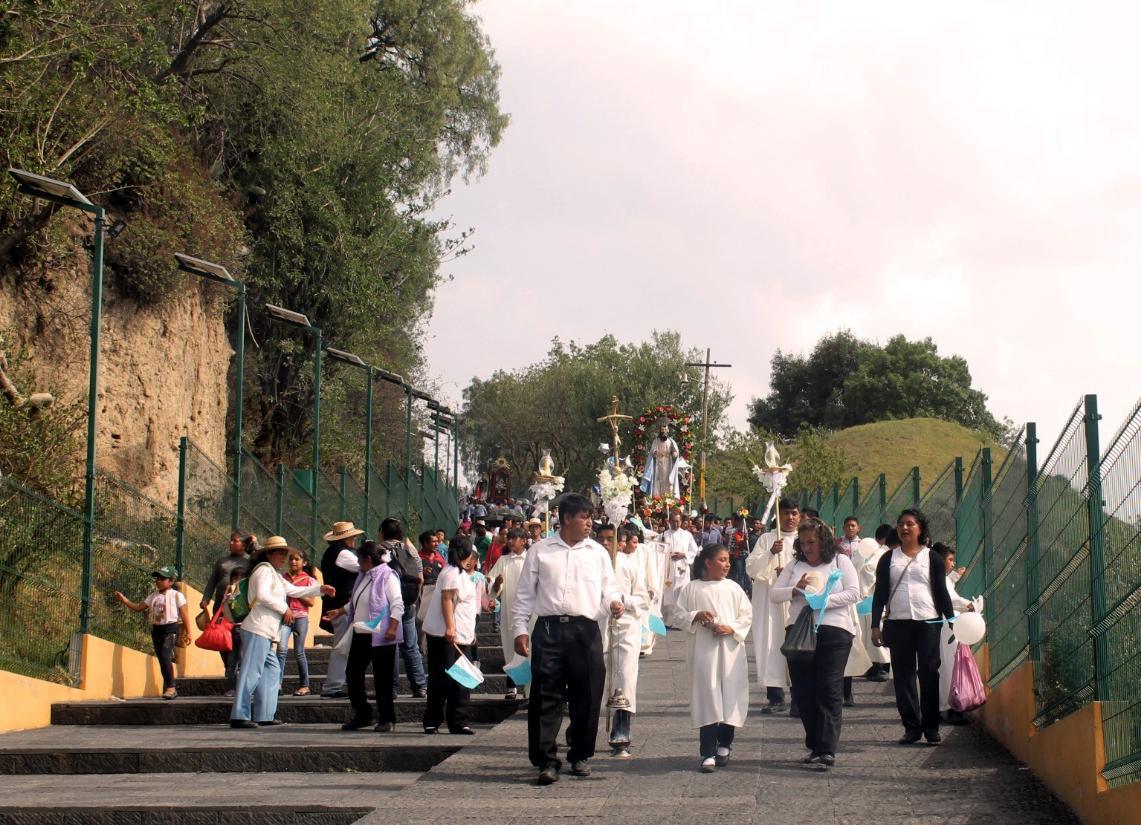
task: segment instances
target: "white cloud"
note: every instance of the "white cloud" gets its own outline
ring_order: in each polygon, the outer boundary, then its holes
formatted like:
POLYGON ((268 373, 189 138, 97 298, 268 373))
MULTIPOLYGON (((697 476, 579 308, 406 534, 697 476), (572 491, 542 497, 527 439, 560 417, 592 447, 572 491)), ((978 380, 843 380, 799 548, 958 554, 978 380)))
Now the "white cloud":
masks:
POLYGON ((427 356, 447 387, 542 358, 552 335, 592 341, 604 332, 639 341, 655 328, 676 327, 688 345, 712 348, 715 359, 733 363, 734 421, 743 423, 748 398, 765 393, 774 350, 807 351, 822 334, 845 326, 868 338, 932 336, 944 353, 962 354, 998 415, 1037 420, 1047 441, 1083 391, 1101 393, 1107 439, 1141 387, 1131 332, 1141 293, 1134 272, 1141 254, 1141 155, 1135 151, 1141 120, 1131 89, 1141 58, 1130 41, 1141 10, 1125 4, 1100 13, 1095 6, 964 4, 791 4, 652 2, 496 0, 477 5, 503 68, 502 96, 513 121, 485 179, 457 192, 445 205, 460 225, 476 225, 476 252, 447 267, 457 278, 438 295, 427 356))

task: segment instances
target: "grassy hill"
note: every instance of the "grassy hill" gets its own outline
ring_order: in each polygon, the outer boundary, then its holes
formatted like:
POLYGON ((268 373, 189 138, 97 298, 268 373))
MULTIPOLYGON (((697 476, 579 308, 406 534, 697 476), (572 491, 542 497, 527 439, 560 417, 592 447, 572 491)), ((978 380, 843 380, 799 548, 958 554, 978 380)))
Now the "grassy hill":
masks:
POLYGON ((851 463, 850 474, 859 477, 861 490, 868 490, 879 473, 886 473, 889 493, 914 465, 919 467, 924 491, 954 457, 961 456, 967 469, 980 447, 990 446, 994 454, 995 467, 999 465, 1005 453, 991 437, 953 423, 931 418, 917 418, 880 422, 857 426, 836 432, 828 438, 831 445, 842 449, 851 463))

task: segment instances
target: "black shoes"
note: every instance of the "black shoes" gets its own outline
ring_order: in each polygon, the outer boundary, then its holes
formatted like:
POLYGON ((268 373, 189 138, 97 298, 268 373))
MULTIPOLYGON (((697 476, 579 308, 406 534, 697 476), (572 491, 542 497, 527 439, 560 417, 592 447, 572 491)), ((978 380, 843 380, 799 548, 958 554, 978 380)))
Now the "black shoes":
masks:
POLYGON ((265 721, 259 721, 255 724, 260 727, 281 726, 286 725, 287 723, 277 718, 265 721))
POLYGON ((356 731, 367 727, 373 724, 371 717, 366 719, 358 718, 354 718, 354 719, 342 725, 341 729, 344 731, 356 731))
POLYGON ((373 727, 375 732, 391 732, 395 730, 395 724, 392 722, 382 722, 377 724, 373 727))
POLYGON ((928 745, 933 746, 939 746, 942 742, 942 736, 938 730, 931 730, 923 732, 928 745))
POLYGON ((426 698, 426 688, 420 687, 413 690, 411 696, 417 699, 422 699, 426 698))
POLYGON ((908 731, 898 740, 898 744, 903 745, 910 745, 919 742, 922 737, 921 731, 908 731))
POLYGON ((449 732, 454 735, 463 735, 467 736, 474 735, 475 731, 469 726, 465 726, 460 728, 454 729, 450 729, 449 732))
POLYGON ((808 763, 819 771, 825 771, 835 767, 835 758, 833 754, 827 753, 820 754, 816 754, 809 758, 808 763))
POLYGON ((559 773, 557 768, 553 765, 549 765, 540 770, 537 781, 539 785, 549 785, 553 784, 559 780, 559 773))
POLYGON ((230 727, 234 729, 256 729, 259 725, 251 720, 246 720, 230 719, 230 727))
POLYGON ((571 764, 571 774, 578 777, 589 777, 591 774, 591 768, 586 760, 579 760, 571 764))
POLYGON ((847 708, 851 708, 855 706, 854 697, 850 696, 843 698, 843 707, 847 708))
POLYGON ((423 732, 428 735, 433 735, 438 733, 438 728, 433 726, 434 727, 425 727, 423 732))
POLYGON ((788 710, 788 705, 783 702, 772 702, 761 708, 760 713, 766 715, 780 714, 788 710))

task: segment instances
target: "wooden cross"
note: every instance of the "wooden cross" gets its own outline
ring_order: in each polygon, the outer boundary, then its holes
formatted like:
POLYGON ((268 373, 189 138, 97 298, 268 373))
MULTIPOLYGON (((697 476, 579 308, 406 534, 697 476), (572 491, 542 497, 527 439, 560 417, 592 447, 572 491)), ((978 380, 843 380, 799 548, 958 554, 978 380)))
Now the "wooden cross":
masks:
POLYGON ((618 465, 619 455, 619 448, 621 443, 618 431, 618 422, 624 420, 632 420, 632 416, 618 413, 618 396, 613 396, 611 400, 611 413, 597 419, 598 422, 606 422, 610 425, 612 436, 611 442, 613 455, 616 467, 618 465))

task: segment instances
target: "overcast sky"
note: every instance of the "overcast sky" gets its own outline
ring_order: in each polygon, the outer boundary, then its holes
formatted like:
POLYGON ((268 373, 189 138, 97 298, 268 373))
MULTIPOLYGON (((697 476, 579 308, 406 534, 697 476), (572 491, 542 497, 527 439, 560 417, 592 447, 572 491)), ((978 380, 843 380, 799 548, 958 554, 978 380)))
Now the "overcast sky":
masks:
POLYGON ((643 341, 653 329, 676 328, 687 346, 712 348, 736 394, 730 420, 743 427, 749 399, 766 393, 773 352, 807 352, 823 334, 845 327, 867 339, 933 337, 942 353, 963 355, 996 416, 1037 421, 1045 450, 1082 393, 1099 393, 1107 442, 1141 391, 1141 107, 1137 103, 1139 5, 1124 3, 762 3, 731 0, 485 0, 476 6, 502 69, 502 106, 513 118, 484 178, 456 188, 444 207, 460 227, 475 226, 475 252, 445 267, 455 280, 439 288, 427 346, 429 366, 452 403, 471 378, 541 360, 553 336, 591 342, 607 331, 626 341, 643 341))

